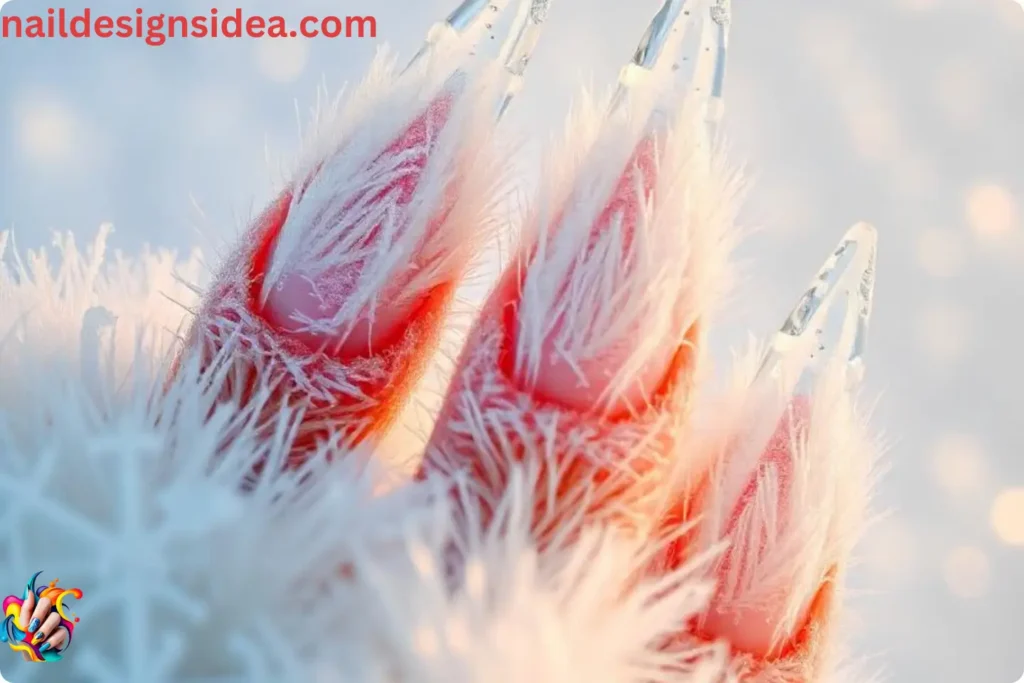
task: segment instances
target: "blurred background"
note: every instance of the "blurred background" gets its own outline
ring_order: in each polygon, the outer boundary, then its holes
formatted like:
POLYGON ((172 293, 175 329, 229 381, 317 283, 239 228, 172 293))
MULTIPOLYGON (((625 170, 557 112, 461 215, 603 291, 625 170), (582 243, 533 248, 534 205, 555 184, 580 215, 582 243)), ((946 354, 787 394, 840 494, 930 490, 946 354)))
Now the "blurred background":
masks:
MULTIPOLYGON (((876 303, 869 353, 868 390, 880 396, 875 419, 892 446, 878 504, 888 513, 865 542, 853 579, 854 652, 891 681, 1016 681, 1024 669, 1024 433, 1020 420, 1024 287, 1024 12, 1013 0, 735 0, 725 128, 736 160, 746 165, 753 183, 742 221, 759 231, 741 249, 748 276, 715 342, 723 346, 742 342, 747 329, 764 336, 776 328, 845 228, 862 218, 877 225, 881 234, 876 303)), ((378 23, 378 39, 260 40, 178 40, 153 48, 138 40, 0 40, 0 230, 13 229, 20 249, 46 245, 53 231, 71 231, 85 244, 104 221, 116 226, 110 245, 131 254, 145 245, 220 250, 269 198, 299 140, 296 112, 304 119, 321 83, 332 92, 361 76, 375 50, 386 41, 410 57, 430 24, 454 6, 454 0, 291 0, 284 2, 237 2, 250 15, 374 14, 378 23)), ((661 0, 557 0, 512 120, 542 139, 557 130, 580 83, 611 84, 661 0)), ((208 0, 146 1, 146 13, 209 13, 208 0)), ((13 0, 2 13, 45 12, 43 0, 13 0)), ((93 13, 130 14, 137 5, 94 0, 93 13)))

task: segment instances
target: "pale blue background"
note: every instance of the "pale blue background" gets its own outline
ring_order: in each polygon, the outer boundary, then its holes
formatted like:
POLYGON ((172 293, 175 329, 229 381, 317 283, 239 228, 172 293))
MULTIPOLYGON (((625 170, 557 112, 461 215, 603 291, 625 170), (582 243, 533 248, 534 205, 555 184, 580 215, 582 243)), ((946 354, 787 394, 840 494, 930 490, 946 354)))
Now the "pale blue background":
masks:
MULTIPOLYGON (((1011 495, 995 502, 1004 489, 1024 486, 1024 431, 1022 427, 1024 230, 1024 11, 1009 0, 736 0, 726 129, 757 182, 744 220, 767 229, 745 245, 742 256, 756 259, 741 310, 724 329, 733 341, 745 327, 764 334, 775 327, 846 225, 863 218, 882 230, 877 303, 870 353, 870 389, 883 392, 877 420, 893 442, 890 472, 880 491, 880 503, 894 512, 871 536, 855 576, 861 636, 857 646, 895 681, 1014 682, 1024 668, 1024 547, 1024 503, 1011 495)), ((322 79, 333 89, 360 75, 381 40, 252 41, 247 39, 177 41, 156 49, 134 40, 0 41, 0 229, 13 228, 22 247, 43 245, 52 229, 71 230, 87 240, 101 221, 117 225, 112 245, 132 252, 146 242, 179 248, 221 243, 268 198, 277 173, 264 154, 285 158, 297 145, 296 99, 304 112, 322 79)), ((659 3, 655 0, 558 0, 515 117, 544 135, 558 125, 581 74, 601 84, 614 78, 659 3)), ((427 27, 454 3, 435 0, 293 0, 241 3, 249 14, 376 14, 380 36, 411 55, 427 27)), ((207 12, 210 4, 179 0, 146 4, 147 12, 207 12)), ((96 1, 93 12, 130 13, 136 5, 96 1)), ((15 0, 3 12, 44 11, 42 2, 15 0)))

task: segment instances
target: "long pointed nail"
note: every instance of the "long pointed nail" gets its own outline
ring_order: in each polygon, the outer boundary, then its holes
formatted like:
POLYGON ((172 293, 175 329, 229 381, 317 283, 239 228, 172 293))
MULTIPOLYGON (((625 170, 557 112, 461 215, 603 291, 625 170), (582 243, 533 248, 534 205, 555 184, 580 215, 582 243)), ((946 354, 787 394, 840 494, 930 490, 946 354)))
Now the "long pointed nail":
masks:
POLYGON ((30 578, 26 585, 25 591, 23 595, 23 600, 27 599, 30 592, 33 593, 35 592, 35 585, 38 578, 42 572, 38 571, 30 578))
MULTIPOLYGON (((877 245, 877 231, 866 223, 859 223, 848 230, 807 288, 790 314, 770 342, 750 387, 748 410, 759 416, 732 454, 730 468, 737 473, 754 472, 763 460, 766 446, 781 423, 791 423, 794 408, 809 414, 809 397, 813 395, 822 369, 841 372, 840 380, 848 391, 855 390, 864 377, 863 357, 872 303, 877 245)), ((736 474, 731 480, 747 482, 747 474, 736 474)), ((806 414, 800 414, 800 421, 806 420, 806 414)))
POLYGON ((850 228, 809 285, 773 340, 763 359, 756 380, 780 382, 783 395, 791 395, 815 364, 839 357, 846 357, 844 370, 848 388, 855 389, 863 379, 864 369, 863 358, 872 308, 877 248, 877 230, 865 223, 860 223, 850 228), (841 318, 834 317, 844 304, 845 310, 841 318))
POLYGON ((522 87, 524 75, 533 52, 539 40, 552 0, 521 0, 520 9, 508 38, 502 48, 503 66, 510 78, 499 106, 498 114, 499 118, 503 115, 512 100, 522 87))
POLYGON ((430 29, 423 45, 410 61, 406 68, 408 70, 418 63, 434 49, 439 44, 447 39, 456 38, 471 31, 485 23, 488 18, 492 20, 497 17, 507 4, 509 0, 463 0, 463 2, 442 21, 434 24, 430 29))
MULTIPOLYGON (((808 501, 831 486, 857 486, 857 474, 846 480, 854 471, 836 467, 831 452, 805 451, 812 421, 812 403, 825 383, 841 391, 855 389, 864 376, 863 357, 874 289, 877 232, 863 222, 850 228, 815 276, 771 342, 752 385, 749 409, 755 425, 738 440, 716 476, 713 522, 708 528, 710 542, 731 538, 731 546, 720 562, 721 587, 700 627, 713 637, 729 639, 736 648, 765 657, 776 655, 781 647, 788 647, 810 618, 821 587, 801 588, 777 568, 793 558, 782 555, 807 532, 799 526, 808 514, 835 514, 808 501), (772 578, 757 573, 765 563, 774 568, 772 578), (759 596, 756 601, 749 598, 753 591, 759 596)), ((812 571, 832 572, 835 556, 820 551, 805 550, 798 560, 812 571)), ((846 442, 851 433, 840 430, 825 441, 846 442)), ((813 528, 813 533, 830 533, 828 522, 813 528)))

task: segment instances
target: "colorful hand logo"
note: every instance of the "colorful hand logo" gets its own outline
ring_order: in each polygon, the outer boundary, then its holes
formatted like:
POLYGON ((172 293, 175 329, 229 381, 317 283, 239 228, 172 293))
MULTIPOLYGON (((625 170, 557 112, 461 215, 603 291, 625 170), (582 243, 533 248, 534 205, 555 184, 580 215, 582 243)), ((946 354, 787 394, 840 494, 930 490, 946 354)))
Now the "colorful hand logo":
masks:
POLYGON ((69 596, 80 600, 84 594, 77 588, 66 589, 58 587, 56 578, 44 587, 36 588, 36 580, 42 572, 36 572, 28 582, 23 597, 11 595, 4 599, 3 606, 5 618, 0 629, 0 641, 7 642, 11 649, 21 652, 26 660, 38 662, 59 661, 70 645, 73 631, 79 619, 68 611, 64 601, 69 596))

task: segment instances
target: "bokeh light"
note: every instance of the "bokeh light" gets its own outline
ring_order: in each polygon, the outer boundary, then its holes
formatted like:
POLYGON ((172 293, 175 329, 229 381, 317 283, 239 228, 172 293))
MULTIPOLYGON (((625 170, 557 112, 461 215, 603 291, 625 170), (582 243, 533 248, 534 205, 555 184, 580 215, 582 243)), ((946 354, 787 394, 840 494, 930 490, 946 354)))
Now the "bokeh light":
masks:
POLYGON ((22 102, 16 107, 17 117, 17 133, 19 145, 24 155, 33 162, 44 164, 54 164, 66 161, 72 154, 76 139, 80 133, 73 114, 66 105, 53 98, 33 97, 22 102))
POLYGON ((1018 218, 1018 211, 1015 199, 1008 189, 998 184, 985 183, 974 186, 968 191, 966 201, 966 218, 969 226, 976 235, 983 239, 1005 237, 1015 229, 1018 218))
POLYGON ((986 485, 988 473, 983 447, 975 435, 951 432, 942 434, 935 440, 930 451, 932 473, 939 487, 947 493, 956 497, 963 497, 981 492, 986 485))
POLYGON ((957 597, 965 599, 974 599, 983 597, 988 593, 991 577, 991 569, 989 557, 979 548, 972 546, 960 546, 951 550, 946 556, 943 563, 943 576, 951 593, 957 597))
POLYGON ((1024 546, 1024 488, 1013 488, 1002 491, 998 494, 993 502, 990 513, 991 524, 996 534, 1004 544, 1016 546, 1024 546))

